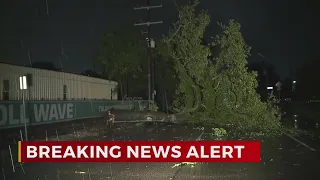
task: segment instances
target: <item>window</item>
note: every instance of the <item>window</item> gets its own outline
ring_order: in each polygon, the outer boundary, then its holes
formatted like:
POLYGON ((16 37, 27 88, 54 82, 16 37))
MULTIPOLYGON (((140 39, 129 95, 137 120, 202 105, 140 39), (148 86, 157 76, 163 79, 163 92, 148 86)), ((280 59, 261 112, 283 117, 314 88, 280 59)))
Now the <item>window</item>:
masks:
POLYGON ((3 80, 3 100, 9 100, 9 80, 3 80))
POLYGON ((67 98, 67 86, 65 84, 63 87, 63 100, 66 100, 67 98))
POLYGON ((111 99, 110 97, 111 101, 113 98, 113 89, 111 89, 111 97, 110 95, 111 99))
POLYGON ((28 73, 27 75, 26 73, 27 84, 28 86, 32 86, 33 85, 32 78, 33 80, 32 74, 28 73))

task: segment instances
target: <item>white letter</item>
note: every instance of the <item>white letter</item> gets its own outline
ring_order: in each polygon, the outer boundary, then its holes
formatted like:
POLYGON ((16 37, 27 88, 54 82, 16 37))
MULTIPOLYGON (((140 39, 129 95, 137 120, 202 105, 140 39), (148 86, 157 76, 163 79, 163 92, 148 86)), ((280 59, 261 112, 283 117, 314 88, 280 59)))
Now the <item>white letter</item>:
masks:
POLYGON ((39 149, 39 158, 43 158, 44 155, 46 158, 50 158, 49 154, 50 150, 50 148, 46 146, 40 146, 39 149))
POLYGON ((25 120, 27 124, 28 122, 29 124, 29 118, 28 120, 27 115, 22 111, 24 111, 24 107, 22 103, 20 106, 20 124, 24 124, 25 120))
POLYGON ((181 147, 179 146, 173 146, 172 149, 173 155, 172 153, 171 157, 176 158, 180 158, 181 156, 181 152, 180 151, 181 147))
POLYGON ((67 119, 69 119, 73 118, 73 104, 69 103, 67 105, 67 119))
POLYGON ((6 125, 7 121, 7 110, 6 106, 2 105, 0 105, 0 113, 2 116, 2 118, 0 120, 0 126, 2 126, 6 125))
POLYGON ((78 158, 82 158, 80 157, 83 156, 86 158, 88 158, 88 156, 85 151, 86 150, 88 146, 85 146, 81 148, 81 146, 78 146, 77 149, 78 150, 77 155, 78 158))
POLYGON ((61 146, 52 146, 52 158, 62 158, 61 153, 60 155, 61 151, 61 146), (59 153, 58 155, 56 154, 59 153))
POLYGON ((121 153, 119 150, 118 152, 115 156, 114 151, 114 149, 120 150, 120 147, 118 146, 112 146, 110 149, 110 154, 113 158, 117 158, 121 157, 121 153))
POLYGON ((45 108, 44 104, 40 104, 39 106, 39 110, 38 108, 38 104, 34 104, 34 113, 36 122, 41 122, 41 120, 46 121, 48 120, 49 112, 49 103, 48 105, 47 103, 45 108))
POLYGON ((201 153, 201 158, 209 158, 209 155, 205 154, 204 150, 205 152, 205 147, 203 146, 200 147, 201 153))
POLYGON ((150 148, 152 147, 148 146, 141 146, 141 158, 151 158, 151 155, 149 154, 146 153, 150 153, 150 148))
MULTIPOLYGON (((9 106, 9 124, 11 125, 15 125, 20 123, 19 120, 20 119, 15 119, 14 115, 15 115, 14 111, 13 106, 11 103, 9 106)), ((21 116, 21 109, 20 111, 20 118, 21 116)))
POLYGON ((234 146, 234 148, 238 150, 238 157, 236 158, 241 158, 241 149, 244 149, 244 146, 234 146))
POLYGON ((27 146, 27 158, 36 158, 37 156, 37 147, 35 146, 27 146))
POLYGON ((233 158, 232 154, 233 150, 234 149, 230 146, 225 146, 221 147, 223 148, 222 152, 224 152, 222 154, 223 158, 226 158, 226 155, 230 156, 229 157, 229 158, 233 158))
POLYGON ((64 154, 63 158, 66 158, 68 156, 72 156, 72 158, 76 158, 76 157, 73 150, 71 146, 67 146, 66 150, 64 154))
POLYGON ((101 150, 103 149, 99 146, 96 146, 96 158, 100 158, 100 154, 102 154, 103 157, 106 158, 108 157, 108 146, 104 146, 104 150, 101 150))
POLYGON ((219 153, 220 153, 219 148, 220 150, 220 146, 211 146, 211 158, 220 158, 221 157, 219 153), (219 155, 214 154, 216 153, 219 155), (216 149, 218 150, 215 150, 216 149))
POLYGON ((90 158, 95 158, 94 154, 95 156, 95 149, 96 151, 95 146, 90 146, 90 158))
POLYGON ((131 154, 136 158, 140 157, 139 156, 139 147, 137 146, 135 146, 135 150, 132 150, 134 149, 130 146, 128 146, 127 149, 127 158, 131 158, 131 154))
POLYGON ((49 116, 49 120, 54 120, 52 119, 58 120, 59 119, 58 114, 57 108, 57 104, 52 104, 50 110, 49 116))
POLYGON ((58 108, 59 119, 65 119, 66 109, 66 104, 63 104, 61 108, 61 106, 59 103, 58 108))
POLYGON ((160 158, 160 154, 162 157, 163 158, 167 158, 170 148, 170 146, 167 146, 165 151, 163 146, 159 146, 159 149, 158 149, 154 146, 152 146, 153 151, 155 155, 155 158, 160 158))
POLYGON ((199 156, 195 147, 196 146, 191 146, 187 155, 187 158, 190 158, 190 156, 196 156, 194 157, 199 158, 199 156))

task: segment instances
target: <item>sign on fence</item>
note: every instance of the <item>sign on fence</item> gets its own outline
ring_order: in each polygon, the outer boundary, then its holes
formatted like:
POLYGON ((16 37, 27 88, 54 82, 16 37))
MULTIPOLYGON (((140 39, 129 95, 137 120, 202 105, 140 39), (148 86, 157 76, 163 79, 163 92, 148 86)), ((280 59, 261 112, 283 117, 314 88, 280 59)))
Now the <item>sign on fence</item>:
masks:
POLYGON ((141 108, 146 101, 115 101, 109 100, 111 101, 25 101, 25 118, 23 118, 23 105, 21 101, 4 101, 0 103, 0 129, 5 128, 9 128, 23 126, 25 120, 28 125, 37 125, 42 124, 51 123, 81 119, 88 118, 99 117, 103 116, 105 111, 113 107, 115 109, 132 110, 141 108))

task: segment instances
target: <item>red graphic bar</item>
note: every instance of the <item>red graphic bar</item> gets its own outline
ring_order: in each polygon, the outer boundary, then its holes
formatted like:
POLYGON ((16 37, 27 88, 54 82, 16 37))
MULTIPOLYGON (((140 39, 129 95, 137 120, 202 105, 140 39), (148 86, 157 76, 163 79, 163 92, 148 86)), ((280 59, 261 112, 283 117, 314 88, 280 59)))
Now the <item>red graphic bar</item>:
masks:
POLYGON ((19 142, 19 156, 19 162, 260 162, 260 142, 256 141, 172 141, 132 141, 128 142, 122 141, 83 141, 79 142, 73 141, 48 141, 26 142, 19 142))

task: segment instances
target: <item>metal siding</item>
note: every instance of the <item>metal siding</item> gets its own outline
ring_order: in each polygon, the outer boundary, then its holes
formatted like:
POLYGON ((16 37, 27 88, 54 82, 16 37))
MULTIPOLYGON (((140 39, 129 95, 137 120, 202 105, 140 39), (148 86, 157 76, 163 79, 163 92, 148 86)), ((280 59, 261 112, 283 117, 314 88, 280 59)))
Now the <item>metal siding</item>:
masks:
MULTIPOLYGON (((32 100, 41 100, 42 98, 45 100, 54 100, 63 99, 63 85, 67 85, 67 99, 111 99, 111 89, 116 88, 117 82, 84 76, 61 72, 57 72, 39 69, 35 69, 31 68, 0 63, 0 99, 3 100, 3 80, 9 79, 10 94, 9 95, 10 100, 22 100, 22 95, 19 86, 19 76, 25 75, 28 73, 32 74, 32 78, 33 85, 28 87, 28 89, 25 93, 25 98, 32 100)), ((115 100, 117 95, 114 95, 113 100, 115 100)))
POLYGON ((10 77, 9 78, 11 85, 10 89, 12 89, 12 98, 15 99, 19 99, 19 95, 20 95, 19 91, 20 87, 20 82, 18 78, 10 77))
POLYGON ((79 93, 77 88, 78 84, 78 82, 74 79, 72 79, 73 84, 72 82, 73 85, 72 86, 72 90, 69 91, 72 92, 73 92, 73 98, 76 99, 77 99, 79 93))
POLYGON ((44 75, 46 76, 42 78, 42 84, 40 85, 43 89, 43 98, 44 100, 48 100, 48 88, 49 80, 47 76, 48 74, 45 73, 44 75))
POLYGON ((75 82, 72 78, 71 80, 69 75, 68 78, 64 79, 66 80, 65 84, 68 84, 69 88, 68 91, 69 97, 73 99, 76 98, 76 97, 78 93, 76 90, 76 84, 77 86, 76 80, 75 82), (71 93, 72 91, 72 95, 71 93))
POLYGON ((85 81, 83 77, 81 77, 80 80, 82 83, 80 83, 80 88, 79 86, 80 90, 80 95, 81 93, 80 99, 84 100, 83 99, 87 96, 85 96, 85 92, 84 85, 88 82, 85 81))
POLYGON ((53 90, 52 87, 52 83, 53 83, 50 74, 51 76, 51 72, 49 72, 48 75, 48 77, 46 77, 46 84, 47 82, 46 91, 46 98, 49 100, 51 100, 51 91, 53 90))
POLYGON ((56 94, 56 98, 59 99, 63 99, 63 78, 59 78, 57 74, 55 74, 56 84, 56 90, 55 88, 56 94))
POLYGON ((33 85, 35 92, 35 96, 33 98, 36 100, 40 100, 40 90, 38 86, 40 81, 39 78, 40 77, 36 74, 34 74, 33 77, 34 82, 33 85))
POLYGON ((59 79, 57 78, 55 78, 54 87, 55 85, 54 92, 55 98, 58 99, 62 98, 62 96, 59 96, 59 87, 60 89, 59 83, 59 79))
POLYGON ((3 81, 4 77, 3 76, 3 72, 5 72, 5 70, 4 65, 3 67, 0 63, 0 100, 3 100, 3 81))
MULTIPOLYGON (((0 100, 3 100, 3 96, 2 98, 3 94, 3 77, 4 76, 0 75, 0 100)), ((2 69, 0 66, 0 71, 1 73, 2 69)))
POLYGON ((38 87, 40 92, 39 96, 40 94, 40 99, 43 100, 44 100, 44 93, 45 95, 44 90, 45 92, 44 86, 44 82, 43 84, 44 80, 43 73, 40 74, 43 76, 39 76, 39 82, 38 87))
POLYGON ((83 82, 81 82, 81 78, 80 77, 76 77, 77 81, 76 79, 77 83, 77 87, 78 95, 77 99, 81 99, 82 97, 82 91, 81 86, 83 82))
POLYGON ((82 87, 83 93, 84 98, 85 98, 89 97, 89 92, 88 94, 89 88, 89 84, 88 86, 89 82, 88 80, 87 82, 87 77, 84 76, 83 79, 84 82, 82 87))
POLYGON ((54 88, 56 87, 53 86, 54 82, 54 78, 51 77, 53 76, 49 77, 49 81, 50 83, 48 85, 48 99, 52 100, 57 99, 53 96, 54 88))
POLYGON ((80 99, 81 95, 81 91, 80 86, 81 82, 80 82, 78 77, 75 77, 76 86, 75 87, 75 91, 77 91, 77 97, 76 95, 75 99, 80 99))
POLYGON ((92 99, 92 86, 91 82, 88 83, 89 89, 89 97, 88 95, 89 99, 92 99))

